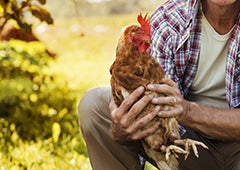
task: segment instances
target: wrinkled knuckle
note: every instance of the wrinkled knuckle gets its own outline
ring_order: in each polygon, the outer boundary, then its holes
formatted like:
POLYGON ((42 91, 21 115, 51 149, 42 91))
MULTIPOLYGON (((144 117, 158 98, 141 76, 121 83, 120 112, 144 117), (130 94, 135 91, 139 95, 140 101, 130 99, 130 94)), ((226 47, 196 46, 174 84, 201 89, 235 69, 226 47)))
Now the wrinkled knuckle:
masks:
POLYGON ((118 122, 118 120, 116 118, 112 117, 111 120, 112 124, 117 124, 118 122))
POLYGON ((146 103, 150 101, 151 99, 152 98, 148 96, 144 96, 142 100, 143 100, 144 103, 146 103))
POLYGON ((165 89, 169 89, 169 86, 166 84, 162 84, 162 87, 165 89))
POLYGON ((127 126, 127 121, 125 120, 121 120, 120 122, 120 126, 124 128, 128 127, 127 126))
POLYGON ((145 124, 146 123, 142 120, 141 119, 138 123, 138 127, 143 127, 145 124))
POLYGON ((157 97, 153 99, 155 100, 154 101, 157 103, 162 103, 163 98, 161 97, 157 97))
POLYGON ((111 118, 115 120, 116 118, 117 120, 117 110, 115 109, 116 110, 112 110, 111 113, 111 118))
POLYGON ((126 129, 125 130, 126 134, 132 134, 133 130, 132 132, 132 129, 128 128, 126 129))
POLYGON ((155 117, 159 112, 160 111, 154 110, 149 114, 149 115, 147 119, 147 121, 148 121, 155 117))
POLYGON ((131 112, 134 113, 139 113, 140 111, 139 107, 132 107, 131 112))
POLYGON ((108 107, 111 112, 113 109, 113 105, 110 103, 108 107))
POLYGON ((173 105, 174 104, 176 103, 176 98, 172 97, 171 96, 170 101, 173 105))
POLYGON ((181 94, 181 92, 179 88, 178 87, 177 85, 176 91, 180 96, 181 94))
POLYGON ((182 106, 179 108, 179 112, 182 113, 184 112, 184 108, 182 106))
POLYGON ((115 101, 111 100, 108 106, 110 110, 113 110, 114 108, 114 102, 115 101))
POLYGON ((126 106, 130 106, 131 104, 132 103, 128 100, 125 100, 121 103, 126 106))
POLYGON ((166 87, 167 91, 174 91, 173 87, 168 86, 166 87))

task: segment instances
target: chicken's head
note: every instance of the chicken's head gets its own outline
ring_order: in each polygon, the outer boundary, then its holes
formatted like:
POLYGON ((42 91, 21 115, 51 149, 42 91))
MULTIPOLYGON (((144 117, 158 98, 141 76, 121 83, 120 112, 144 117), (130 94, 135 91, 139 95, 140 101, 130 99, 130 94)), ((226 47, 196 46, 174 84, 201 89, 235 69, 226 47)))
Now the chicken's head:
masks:
POLYGON ((133 45, 138 47, 138 48, 140 52, 144 52, 150 47, 151 39, 151 27, 150 23, 149 18, 147 20, 147 13, 143 19, 142 15, 141 13, 138 17, 138 22, 140 23, 141 27, 136 27, 138 28, 133 29, 130 35, 130 38, 133 45))

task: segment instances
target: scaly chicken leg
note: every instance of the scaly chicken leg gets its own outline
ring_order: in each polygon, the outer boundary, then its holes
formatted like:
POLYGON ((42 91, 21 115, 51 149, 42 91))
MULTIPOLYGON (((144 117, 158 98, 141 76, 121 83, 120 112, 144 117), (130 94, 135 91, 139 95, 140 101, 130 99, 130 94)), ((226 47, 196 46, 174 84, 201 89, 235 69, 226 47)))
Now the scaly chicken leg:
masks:
POLYGON ((165 157, 168 162, 169 157, 172 153, 177 157, 178 157, 176 153, 185 154, 185 161, 190 153, 190 149, 193 148, 193 151, 195 155, 197 158, 199 157, 197 147, 196 145, 199 145, 206 149, 208 149, 208 148, 204 143, 190 139, 179 139, 174 141, 174 145, 170 145, 166 147, 166 146, 163 145, 161 148, 161 152, 162 151, 166 153, 165 156, 165 157), (178 145, 183 145, 185 146, 185 150, 184 151, 181 147, 175 146, 178 145))
POLYGON ((154 149, 149 147, 143 140, 142 143, 142 144, 148 156, 150 156, 154 161, 155 159, 156 163, 160 169, 165 170, 178 170, 178 163, 176 158, 178 158, 178 157, 177 153, 184 154, 185 154, 185 160, 186 160, 190 152, 190 149, 193 148, 194 153, 196 157, 199 157, 197 147, 196 145, 199 145, 206 149, 208 149, 208 147, 204 144, 201 142, 189 139, 180 139, 174 141, 174 145, 164 146, 163 144, 161 147, 160 152, 155 150, 154 149), (185 146, 185 150, 178 146, 176 145, 183 145, 185 146))
POLYGON ((187 151, 183 150, 181 147, 174 145, 170 145, 166 147, 167 146, 162 145, 161 150, 162 151, 165 153, 165 158, 167 162, 169 160, 169 156, 172 154, 174 154, 175 157, 178 158, 178 155, 175 153, 186 154, 184 155, 188 154, 187 151))
MULTIPOLYGON (((178 162, 175 155, 170 153, 169 158, 167 162, 165 156, 166 146, 162 146, 160 151, 157 151, 152 148, 143 141, 142 142, 142 146, 143 146, 145 151, 149 157, 153 159, 156 163, 157 165, 160 170, 178 170, 178 162)), ((181 152, 184 153, 185 153, 185 151, 179 147, 181 152)), ((173 144, 172 146, 174 146, 173 144)))
POLYGON ((199 145, 206 149, 208 149, 208 147, 203 143, 195 140, 189 139, 178 139, 180 140, 175 140, 174 143, 176 145, 184 145, 185 147, 186 154, 185 157, 185 161, 190 153, 190 149, 192 148, 196 157, 198 158, 199 157, 198 152, 196 145, 199 145))

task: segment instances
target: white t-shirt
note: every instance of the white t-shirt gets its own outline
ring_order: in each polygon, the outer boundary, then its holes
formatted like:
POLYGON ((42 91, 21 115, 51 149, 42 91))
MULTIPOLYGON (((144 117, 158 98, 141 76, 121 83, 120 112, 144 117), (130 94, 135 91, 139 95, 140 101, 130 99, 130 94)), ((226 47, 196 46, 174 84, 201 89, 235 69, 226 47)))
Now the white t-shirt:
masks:
POLYGON ((221 35, 217 33, 207 20, 203 13, 203 15, 201 20, 202 24, 201 46, 199 59, 198 64, 198 68, 196 76, 190 88, 190 92, 188 96, 188 100, 196 102, 201 104, 208 105, 220 108, 228 108, 228 105, 226 99, 225 80, 226 62, 229 42, 231 34, 233 29, 225 35, 221 35))

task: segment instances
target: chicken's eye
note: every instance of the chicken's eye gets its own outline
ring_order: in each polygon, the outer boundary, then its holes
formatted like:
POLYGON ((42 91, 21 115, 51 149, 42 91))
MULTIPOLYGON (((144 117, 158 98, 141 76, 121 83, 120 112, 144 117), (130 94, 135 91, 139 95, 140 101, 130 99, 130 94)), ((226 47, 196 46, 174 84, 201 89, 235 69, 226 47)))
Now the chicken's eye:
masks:
POLYGON ((138 35, 141 35, 141 32, 137 32, 138 35))

